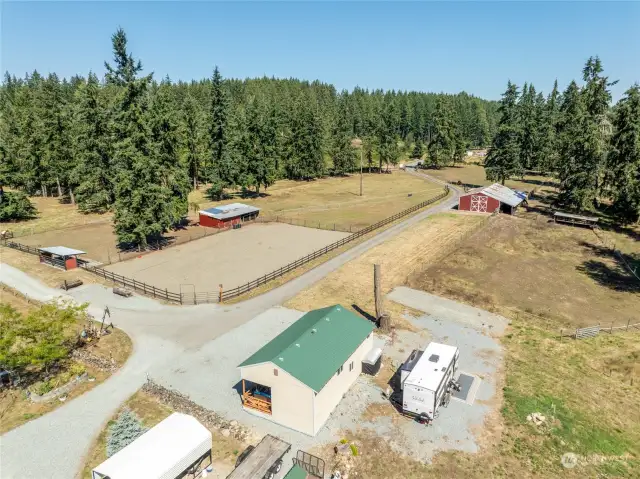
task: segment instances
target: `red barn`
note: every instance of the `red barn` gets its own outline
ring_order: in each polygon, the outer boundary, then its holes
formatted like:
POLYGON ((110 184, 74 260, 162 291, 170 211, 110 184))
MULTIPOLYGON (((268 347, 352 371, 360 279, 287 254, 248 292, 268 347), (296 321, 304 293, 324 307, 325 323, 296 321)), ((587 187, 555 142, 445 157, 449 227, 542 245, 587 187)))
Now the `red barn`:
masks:
POLYGON ((473 192, 460 196, 458 209, 462 211, 483 212, 491 213, 497 210, 513 215, 514 210, 527 198, 526 194, 521 192, 515 191, 505 186, 496 183, 479 191, 473 192))
POLYGON ((221 228, 230 227, 241 222, 253 219, 257 217, 259 213, 259 209, 251 206, 240 203, 231 203, 233 204, 224 205, 199 211, 199 220, 201 226, 217 228, 221 228))

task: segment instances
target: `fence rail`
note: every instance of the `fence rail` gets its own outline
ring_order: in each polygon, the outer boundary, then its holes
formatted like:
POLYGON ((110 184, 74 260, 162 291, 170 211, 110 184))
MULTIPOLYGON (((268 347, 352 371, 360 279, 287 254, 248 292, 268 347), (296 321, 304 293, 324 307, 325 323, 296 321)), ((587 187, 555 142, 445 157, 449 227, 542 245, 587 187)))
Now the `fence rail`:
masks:
MULTIPOLYGON (((445 185, 443 193, 404 210, 394 215, 362 229, 327 246, 313 252, 299 259, 245 284, 226 291, 212 292, 173 292, 150 285, 106 270, 100 267, 80 262, 79 267, 115 284, 121 285, 134 290, 145 295, 171 302, 182 304, 192 304, 215 303, 237 297, 261 286, 298 268, 367 234, 436 202, 446 197, 449 192, 449 187, 445 185)), ((37 248, 10 241, 2 241, 5 246, 39 256, 37 248)))
POLYGON ((293 270, 351 242, 373 231, 389 224, 395 221, 446 197, 449 192, 449 187, 445 186, 443 193, 378 222, 362 229, 325 247, 315 251, 306 256, 299 259, 250 282, 223 292, 221 295, 221 300, 228 300, 246 293, 263 285, 272 280, 282 276, 293 270))
POLYGON ((610 326, 607 327, 600 324, 587 327, 567 330, 563 329, 560 330, 560 338, 569 337, 576 339, 585 339, 594 337, 601 333, 605 333, 612 334, 619 331, 630 331, 640 330, 640 322, 631 325, 631 320, 628 320, 626 325, 622 325, 614 326, 614 322, 611 322, 610 326))

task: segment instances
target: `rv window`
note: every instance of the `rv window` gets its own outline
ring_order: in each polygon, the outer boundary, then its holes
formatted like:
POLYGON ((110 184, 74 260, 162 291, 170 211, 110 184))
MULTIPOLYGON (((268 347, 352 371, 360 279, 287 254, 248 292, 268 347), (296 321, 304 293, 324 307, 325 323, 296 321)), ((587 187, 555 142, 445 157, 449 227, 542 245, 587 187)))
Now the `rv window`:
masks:
POLYGON ((343 366, 339 366, 341 367, 338 369, 336 374, 338 375, 342 372, 343 368, 343 366))
POLYGON ((354 366, 354 365, 353 361, 352 361, 349 366, 349 371, 352 371, 354 366))
POLYGON ((437 363, 439 360, 439 355, 433 354, 429 357, 429 361, 432 362, 437 363))

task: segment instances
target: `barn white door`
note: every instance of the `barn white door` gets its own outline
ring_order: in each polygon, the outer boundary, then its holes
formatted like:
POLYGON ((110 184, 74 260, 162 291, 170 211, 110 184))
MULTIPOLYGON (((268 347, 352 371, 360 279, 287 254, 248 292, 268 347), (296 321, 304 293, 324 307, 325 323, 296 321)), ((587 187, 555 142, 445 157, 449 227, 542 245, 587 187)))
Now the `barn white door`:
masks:
POLYGON ((470 211, 481 212, 487 212, 487 205, 488 197, 481 195, 472 195, 471 200, 471 206, 470 211))

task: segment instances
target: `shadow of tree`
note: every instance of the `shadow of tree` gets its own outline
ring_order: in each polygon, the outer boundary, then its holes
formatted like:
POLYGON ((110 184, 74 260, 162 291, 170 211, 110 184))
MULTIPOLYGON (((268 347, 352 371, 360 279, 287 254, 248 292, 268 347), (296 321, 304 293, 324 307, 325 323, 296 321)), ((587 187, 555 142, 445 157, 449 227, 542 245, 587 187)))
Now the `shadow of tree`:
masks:
POLYGON ((366 319, 374 323, 375 324, 377 324, 377 320, 376 320, 375 316, 366 311, 357 305, 352 303, 352 307, 361 315, 366 319))
MULTIPOLYGON (((640 293, 640 282, 627 268, 621 259, 610 249, 602 246, 587 242, 581 240, 580 245, 591 250, 595 256, 608 259, 614 262, 613 266, 602 261, 592 260, 585 261, 582 265, 577 266, 577 270, 589 276, 598 283, 611 289, 618 291, 640 293)), ((623 259, 633 267, 640 263, 640 259, 631 255, 618 252, 623 259)))

